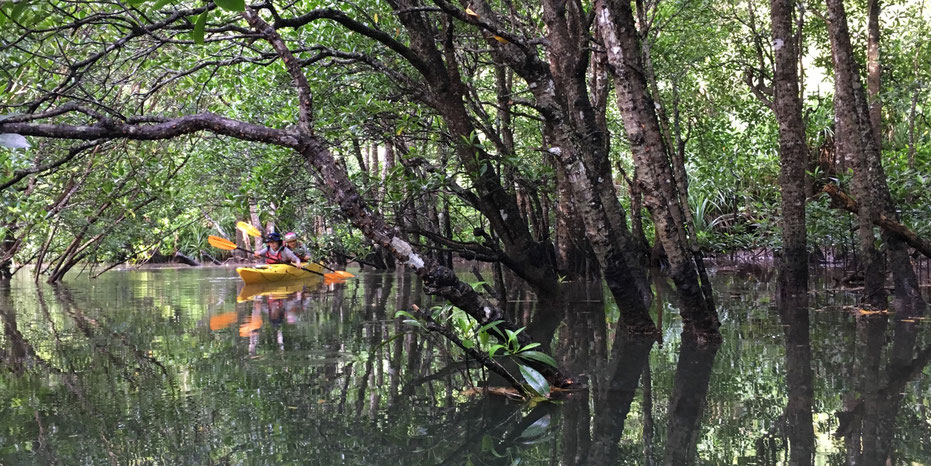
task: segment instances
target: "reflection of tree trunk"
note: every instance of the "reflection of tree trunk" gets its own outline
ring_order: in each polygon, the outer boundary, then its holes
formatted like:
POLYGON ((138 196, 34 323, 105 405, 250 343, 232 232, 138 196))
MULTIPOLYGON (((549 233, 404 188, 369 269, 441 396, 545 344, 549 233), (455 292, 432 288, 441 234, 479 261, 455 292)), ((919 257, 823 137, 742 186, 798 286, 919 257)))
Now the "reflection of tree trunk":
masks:
MULTIPOLYGON (((369 347, 376 348, 381 341, 380 325, 385 312, 384 311, 390 289, 390 280, 388 284, 388 291, 386 292, 384 284, 386 274, 378 274, 370 273, 363 276, 363 304, 366 309, 365 320, 367 324, 362 329, 368 333, 369 347)), ((375 386, 376 376, 375 372, 381 367, 380 359, 376 365, 379 353, 373 351, 366 360, 362 377, 359 381, 355 409, 355 415, 360 416, 366 400, 366 393, 368 395, 371 407, 374 402, 377 391, 377 386, 375 386), (368 391, 371 384, 372 392, 368 391)))
MULTIPOLYGON (((885 341, 884 335, 888 318, 881 315, 868 315, 857 318, 857 342, 854 371, 853 375, 857 392, 862 396, 875 392, 881 384, 881 375, 880 370, 882 351, 885 341)), ((844 402, 845 411, 838 413, 839 423, 838 432, 844 435, 848 461, 851 464, 859 464, 858 460, 860 456, 862 443, 864 402, 863 398, 857 398, 855 394, 848 394, 844 402)))
POLYGON ((642 435, 644 459, 647 466, 652 466, 655 464, 654 457, 654 447, 653 443, 654 431, 653 408, 652 380, 649 359, 647 359, 642 377, 642 396, 643 426, 642 435))
POLYGON ((8 348, 4 347, 0 347, 0 359, 12 372, 18 376, 22 376, 25 371, 25 363, 27 356, 31 356, 31 348, 27 343, 17 327, 16 313, 12 301, 10 285, 9 281, 0 281, 0 318, 3 322, 3 329, 8 348))
POLYGON ((808 298, 803 290, 781 290, 777 295, 785 298, 779 302, 780 315, 785 337, 786 365, 786 383, 788 387, 788 402, 785 410, 786 428, 790 451, 790 465, 813 465, 815 448, 812 413, 814 396, 813 391, 813 374, 811 364, 812 357, 810 344, 808 298))
POLYGON ((839 424, 836 436, 844 436, 849 464, 898 464, 894 455, 893 443, 896 433, 896 419, 908 382, 919 376, 931 360, 931 346, 926 347, 913 358, 919 328, 915 322, 905 322, 903 317, 896 315, 895 331, 884 380, 881 362, 887 320, 885 316, 864 316, 858 319, 857 326, 858 334, 857 359, 864 361, 855 368, 860 398, 848 395, 843 411, 837 413, 839 424))
MULTIPOLYGON (((443 453, 447 457, 437 464, 441 465, 454 464, 458 465, 462 463, 463 458, 468 457, 470 452, 478 452, 486 445, 483 439, 487 436, 492 438, 497 437, 509 438, 508 431, 502 432, 502 425, 505 429, 510 425, 509 418, 519 414, 520 404, 508 402, 500 397, 490 397, 480 402, 475 408, 468 411, 467 416, 462 416, 462 423, 471 425, 475 419, 480 419, 481 423, 478 429, 464 432, 458 432, 459 436, 464 438, 459 447, 449 453, 443 453)), ((542 409, 533 411, 517 423, 517 427, 511 430, 511 435, 516 431, 518 436, 522 431, 520 426, 524 425, 526 421, 539 419, 541 412, 546 411, 545 407, 541 406, 542 409)), ((527 423, 524 428, 531 424, 527 423)))
POLYGON ((626 419, 650 351, 654 343, 654 339, 625 336, 623 332, 618 332, 612 353, 612 367, 609 372, 610 377, 595 395, 595 409, 592 432, 592 444, 587 457, 580 463, 591 464, 616 464, 618 460, 618 442, 623 432, 626 419))
POLYGON ((343 386, 341 390, 340 395, 339 402, 337 406, 337 412, 343 415, 346 400, 349 390, 349 386, 353 378, 353 364, 355 363, 349 362, 345 367, 343 371, 345 379, 343 386))
MULTIPOLYGON (((534 341, 541 343, 541 351, 551 355, 550 345, 557 329, 569 313, 584 312, 586 308, 590 308, 591 304, 582 301, 585 287, 592 286, 590 282, 579 281, 565 284, 560 286, 559 298, 552 300, 539 300, 530 306, 529 319, 526 330, 534 341)), ((570 369, 568 373, 577 373, 570 369)), ((603 309, 603 304, 599 303, 603 309)))
POLYGON ((918 334, 918 325, 913 322, 903 322, 902 317, 896 315, 894 339, 889 362, 886 369, 888 384, 865 397, 864 422, 862 438, 862 464, 898 464, 894 455, 893 442, 896 430, 896 419, 907 383, 920 374, 931 358, 931 347, 925 348, 914 360, 912 359, 918 334))
POLYGON ((668 465, 684 465, 696 463, 698 436, 700 432, 699 426, 705 405, 705 399, 708 391, 712 368, 719 345, 711 345, 699 346, 696 337, 683 331, 674 385, 669 404, 669 417, 667 429, 667 441, 663 464, 668 465))
MULTIPOLYGON (((389 389, 389 405, 393 404, 396 398, 400 381, 402 360, 404 351, 404 337, 397 337, 393 342, 390 356, 389 389)), ((409 275, 405 273, 397 273, 396 276, 401 283, 395 301, 394 312, 401 310, 405 310, 409 308, 410 293, 411 288, 409 275)), ((392 336, 400 334, 404 329, 400 320, 395 319, 394 332, 392 336)))
POLYGON ((593 300, 593 296, 601 297, 603 293, 601 283, 579 282, 563 289, 564 303, 561 310, 565 321, 565 327, 560 333, 555 355, 558 362, 571 376, 583 378, 576 381, 581 385, 588 385, 590 389, 574 393, 561 409, 562 429, 562 464, 571 465, 578 464, 590 448, 591 441, 589 426, 591 418, 590 395, 593 389, 587 374, 595 373, 606 356, 603 346, 599 344, 596 328, 600 325, 604 328, 604 303, 600 300, 593 300))

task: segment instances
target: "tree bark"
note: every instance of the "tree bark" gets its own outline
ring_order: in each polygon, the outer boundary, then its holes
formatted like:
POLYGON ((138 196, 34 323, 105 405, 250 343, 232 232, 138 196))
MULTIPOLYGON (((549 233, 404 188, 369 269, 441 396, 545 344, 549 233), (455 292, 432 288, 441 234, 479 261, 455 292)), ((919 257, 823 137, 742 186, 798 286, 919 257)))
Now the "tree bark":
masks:
POLYGON ((880 45, 880 29, 879 18, 881 9, 880 0, 868 0, 867 49, 867 77, 869 100, 869 114, 876 147, 881 149, 882 145, 881 106, 880 90, 881 86, 880 45))
POLYGON ((667 253, 670 263, 670 274, 679 292, 681 312, 684 323, 703 339, 719 339, 719 323, 712 298, 700 281, 696 261, 690 247, 683 209, 676 191, 675 179, 644 74, 639 44, 630 3, 614 0, 600 0, 596 2, 596 20, 601 28, 604 43, 613 72, 617 100, 643 189, 645 204, 652 214, 657 237, 667 253))
POLYGON ((782 263, 780 268, 781 280, 786 286, 782 289, 795 290, 807 294, 808 266, 805 212, 806 196, 806 171, 808 153, 799 87, 798 64, 798 37, 794 33, 792 22, 794 0, 771 0, 772 31, 775 66, 773 108, 779 126, 781 203, 782 213, 781 219, 783 250, 782 263))
POLYGON ((586 260, 584 223, 574 207, 572 192, 568 177, 563 165, 556 163, 556 181, 557 190, 556 211, 556 250, 557 268, 560 274, 571 280, 576 280, 585 276, 586 269, 585 264, 586 260))
MULTIPOLYGON (((551 50, 548 64, 542 61, 532 47, 488 39, 498 57, 526 81, 535 99, 535 104, 545 121, 545 141, 553 146, 547 149, 564 168, 576 208, 583 221, 587 237, 602 269, 607 284, 622 310, 622 319, 630 331, 654 333, 655 329, 647 308, 652 296, 642 264, 643 251, 638 249, 631 237, 626 222, 626 216, 615 192, 602 131, 598 127, 585 85, 585 73, 588 67, 587 34, 581 25, 587 24, 579 3, 548 1, 543 4, 551 50)), ((495 28, 495 15, 485 2, 471 4, 485 26, 495 28)), ((477 22, 442 0, 436 1, 448 13, 470 22, 477 22)))
MULTIPOLYGON (((874 245, 873 225, 883 215, 897 221, 898 217, 889 191, 881 161, 881 152, 874 134, 866 99, 851 45, 843 0, 827 0, 830 38, 835 75, 835 105, 838 151, 844 154, 852 154, 855 161, 854 186, 859 205, 858 215, 860 227, 858 233, 861 252, 861 260, 865 273, 864 293, 867 302, 881 310, 888 306, 884 287, 885 275, 885 265, 874 245)), ((888 258, 895 285, 896 305, 909 312, 922 313, 926 305, 920 293, 916 277, 905 244, 900 237, 884 230, 882 237, 886 244, 888 258)))
MULTIPOLYGON (((395 10, 404 11, 397 17, 410 36, 410 53, 416 55, 416 63, 423 76, 427 92, 421 94, 423 102, 436 110, 443 119, 451 135, 454 151, 471 178, 478 195, 476 206, 488 220, 510 258, 509 265, 515 273, 529 282, 539 294, 546 295, 556 288, 555 265, 550 258, 549 246, 534 239, 527 224, 522 217, 513 191, 505 189, 493 164, 493 158, 475 141, 477 131, 466 109, 464 101, 467 91, 460 75, 454 46, 449 37, 441 43, 442 49, 437 49, 436 30, 428 24, 427 18, 417 10, 416 5, 407 1, 399 1, 394 6, 395 10)), ((451 21, 446 28, 453 27, 451 21)))

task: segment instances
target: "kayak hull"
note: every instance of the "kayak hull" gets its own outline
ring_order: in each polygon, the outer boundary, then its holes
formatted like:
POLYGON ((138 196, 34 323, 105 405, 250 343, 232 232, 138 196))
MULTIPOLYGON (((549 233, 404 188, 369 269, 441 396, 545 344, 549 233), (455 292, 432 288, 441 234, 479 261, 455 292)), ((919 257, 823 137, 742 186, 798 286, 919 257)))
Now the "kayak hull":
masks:
POLYGON ((316 279, 323 279, 322 272, 323 268, 320 264, 311 263, 301 265, 305 268, 317 273, 308 272, 300 268, 285 264, 272 264, 253 267, 240 267, 235 270, 246 284, 251 284, 274 283, 297 280, 316 279))

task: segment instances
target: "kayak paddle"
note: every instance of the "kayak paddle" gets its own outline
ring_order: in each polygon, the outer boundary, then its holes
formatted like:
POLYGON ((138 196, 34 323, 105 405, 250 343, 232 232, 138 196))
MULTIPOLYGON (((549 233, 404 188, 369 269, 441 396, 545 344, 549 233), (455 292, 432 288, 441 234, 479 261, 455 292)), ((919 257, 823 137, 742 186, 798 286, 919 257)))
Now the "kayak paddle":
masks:
MULTIPOLYGON (((265 238, 261 231, 254 226, 248 223, 241 221, 237 222, 237 228, 249 236, 265 238)), ((323 264, 318 264, 325 268, 338 275, 342 278, 352 278, 356 276, 348 272, 344 271, 338 271, 331 268, 323 264)))
MULTIPOLYGON (((229 250, 239 250, 251 254, 255 254, 253 251, 236 246, 235 243, 223 238, 211 235, 208 238, 208 243, 212 246, 220 249, 229 250)), ((341 280, 345 278, 337 274, 327 273, 327 274, 308 269, 304 267, 297 266, 288 262, 280 261, 275 261, 275 263, 286 264, 296 268, 334 280, 341 280)))

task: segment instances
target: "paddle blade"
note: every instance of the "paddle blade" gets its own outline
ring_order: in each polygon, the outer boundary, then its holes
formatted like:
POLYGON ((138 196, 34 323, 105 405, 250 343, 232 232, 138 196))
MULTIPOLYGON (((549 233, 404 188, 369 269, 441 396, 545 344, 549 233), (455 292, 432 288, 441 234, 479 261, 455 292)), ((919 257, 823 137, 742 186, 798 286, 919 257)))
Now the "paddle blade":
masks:
POLYGON ((259 229, 252 225, 242 221, 238 221, 237 224, 237 228, 247 235, 255 237, 262 237, 262 233, 259 229))
POLYGON ((224 238, 210 235, 212 236, 208 236, 208 243, 212 246, 220 249, 229 250, 236 250, 236 244, 224 238))
POLYGON ((344 278, 351 278, 355 277, 355 275, 346 271, 335 271, 334 273, 344 278))
POLYGON ((342 284, 346 282, 346 278, 338 276, 334 274, 324 274, 324 283, 327 285, 338 284, 342 284))
POLYGON ((215 315, 210 318, 209 325, 210 329, 214 331, 219 330, 225 328, 229 326, 237 321, 237 312, 227 312, 217 315, 215 315))

